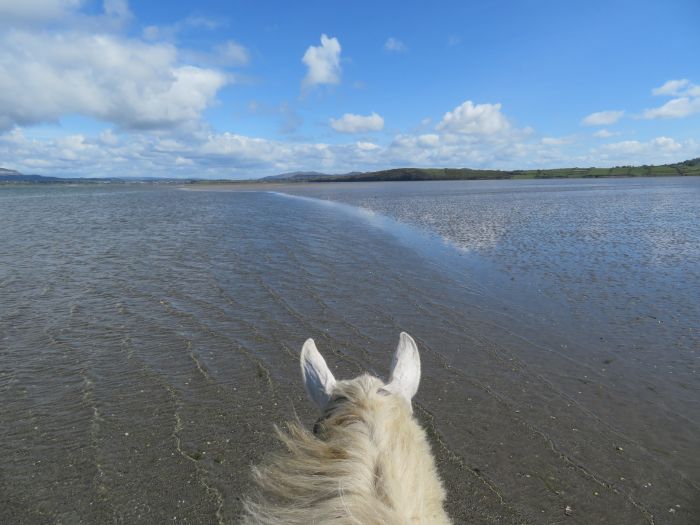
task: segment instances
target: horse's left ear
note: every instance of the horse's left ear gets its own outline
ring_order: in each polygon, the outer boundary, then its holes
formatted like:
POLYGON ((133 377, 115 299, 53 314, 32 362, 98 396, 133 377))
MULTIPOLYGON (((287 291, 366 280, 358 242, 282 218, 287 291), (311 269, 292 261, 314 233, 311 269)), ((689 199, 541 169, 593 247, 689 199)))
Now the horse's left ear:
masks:
POLYGON ((322 412, 324 410, 331 396, 336 382, 334 377, 327 365, 324 359, 317 349, 313 339, 309 338, 303 346, 301 353, 300 360, 302 376, 307 393, 310 398, 322 412))
POLYGON ((393 358, 389 384, 384 389, 400 395, 406 399, 410 406, 411 400, 418 390, 418 386, 420 381, 421 369, 419 353, 415 342, 409 334, 402 332, 400 335, 400 340, 393 358))

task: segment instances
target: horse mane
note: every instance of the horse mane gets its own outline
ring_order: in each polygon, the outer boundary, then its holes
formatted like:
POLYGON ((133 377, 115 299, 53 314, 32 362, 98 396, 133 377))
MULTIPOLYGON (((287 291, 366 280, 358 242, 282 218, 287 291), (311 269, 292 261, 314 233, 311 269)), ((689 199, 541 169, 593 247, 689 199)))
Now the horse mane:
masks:
POLYGON ((384 383, 375 377, 364 375, 350 381, 338 381, 321 418, 310 433, 298 421, 287 423, 287 432, 275 429, 287 451, 272 453, 261 466, 253 469, 253 477, 258 489, 254 497, 245 501, 244 525, 287 524, 379 525, 418 524, 449 524, 449 520, 443 509, 445 492, 439 479, 424 431, 412 417, 410 405, 401 397, 383 389, 384 383))

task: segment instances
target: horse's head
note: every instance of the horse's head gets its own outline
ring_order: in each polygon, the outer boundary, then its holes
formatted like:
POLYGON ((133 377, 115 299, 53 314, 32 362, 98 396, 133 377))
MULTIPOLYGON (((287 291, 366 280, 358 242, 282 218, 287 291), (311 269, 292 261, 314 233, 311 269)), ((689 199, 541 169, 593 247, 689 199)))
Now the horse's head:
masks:
POLYGON ((311 433, 298 422, 289 422, 287 432, 277 431, 286 448, 285 452, 273 453, 267 463, 255 470, 255 479, 261 491, 257 501, 246 501, 247 518, 244 524, 267 525, 280 523, 304 525, 311 523, 349 523, 384 524, 429 523, 436 525, 447 525, 451 522, 443 509, 445 492, 438 475, 425 432, 412 416, 411 401, 417 390, 420 378, 420 358, 415 342, 407 333, 401 333, 387 383, 367 374, 348 380, 336 380, 312 339, 306 340, 301 353, 301 372, 307 392, 322 414, 311 433))
POLYGON ((356 403, 363 403, 373 400, 378 401, 382 398, 389 398, 386 402, 400 399, 405 403, 411 413, 411 400, 417 391, 421 374, 419 353, 415 342, 411 336, 402 331, 393 359, 388 383, 370 375, 364 375, 351 380, 336 380, 316 347, 313 339, 308 339, 303 346, 300 359, 302 375, 306 390, 310 398, 322 412, 329 411, 337 401, 348 401, 356 403))

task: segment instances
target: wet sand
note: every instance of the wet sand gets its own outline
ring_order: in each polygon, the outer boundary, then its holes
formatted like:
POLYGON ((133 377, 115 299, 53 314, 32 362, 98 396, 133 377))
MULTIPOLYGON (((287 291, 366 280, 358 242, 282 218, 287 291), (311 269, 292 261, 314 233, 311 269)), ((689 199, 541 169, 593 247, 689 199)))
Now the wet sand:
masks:
MULTIPOLYGON (((250 485, 249 468, 276 446, 271 427, 296 415, 309 426, 316 417, 299 381, 298 352, 305 338, 313 336, 337 377, 352 377, 364 371, 385 375, 400 330, 406 330, 418 340, 424 371, 415 411, 429 435, 448 494, 448 510, 456 523, 695 523, 699 514, 697 412, 679 413, 684 400, 664 398, 664 376, 656 375, 657 399, 639 398, 634 384, 653 380, 603 343, 594 349, 575 331, 503 297, 452 246, 380 218, 321 203, 258 192, 149 190, 127 191, 67 190, 50 198, 29 193, 2 204, 9 232, 0 277, 5 304, 1 317, 0 429, 0 523, 160 522, 235 523, 250 485), (40 233, 33 227, 48 208, 55 216, 40 233), (675 439, 664 438, 663 426, 674 431, 675 439)), ((688 406, 693 407, 697 383, 690 383, 688 406)))

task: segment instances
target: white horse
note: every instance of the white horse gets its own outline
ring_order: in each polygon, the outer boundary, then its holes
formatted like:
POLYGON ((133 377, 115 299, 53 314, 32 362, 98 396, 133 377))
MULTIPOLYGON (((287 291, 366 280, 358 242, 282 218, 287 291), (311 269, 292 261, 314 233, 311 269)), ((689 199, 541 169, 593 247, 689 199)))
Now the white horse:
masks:
POLYGON ((420 358, 415 342, 407 333, 401 333, 388 383, 366 374, 351 380, 336 381, 312 339, 306 340, 301 353, 301 371, 307 394, 323 413, 311 433, 297 423, 288 423, 288 433, 277 432, 288 451, 273 455, 261 466, 252 470, 259 491, 255 498, 245 502, 244 524, 365 525, 432 524, 449 524, 450 520, 443 509, 445 491, 439 478, 425 433, 412 416, 411 400, 417 391, 420 378, 420 358))

